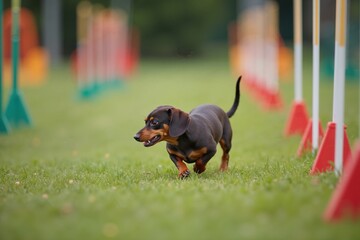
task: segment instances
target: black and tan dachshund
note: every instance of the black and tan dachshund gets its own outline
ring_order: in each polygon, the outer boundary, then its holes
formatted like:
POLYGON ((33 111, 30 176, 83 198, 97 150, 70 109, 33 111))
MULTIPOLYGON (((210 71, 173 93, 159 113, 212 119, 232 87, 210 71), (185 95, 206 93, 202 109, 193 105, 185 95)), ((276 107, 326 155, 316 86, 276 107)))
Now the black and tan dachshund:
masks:
POLYGON ((220 168, 221 172, 227 170, 229 159, 229 152, 231 148, 232 134, 232 129, 230 123, 229 118, 233 116, 239 104, 240 94, 239 84, 241 80, 241 75, 237 81, 236 85, 235 98, 231 108, 226 114, 219 106, 207 104, 199 106, 192 110, 189 114, 171 106, 160 106, 151 112, 145 120, 145 127, 140 130, 134 137, 136 141, 143 142, 145 147, 150 147, 161 141, 167 141, 166 147, 170 157, 178 169, 179 173, 179 178, 186 178, 190 173, 185 163, 194 163, 194 171, 199 174, 205 171, 207 162, 215 155, 217 144, 220 142, 223 152, 220 168))

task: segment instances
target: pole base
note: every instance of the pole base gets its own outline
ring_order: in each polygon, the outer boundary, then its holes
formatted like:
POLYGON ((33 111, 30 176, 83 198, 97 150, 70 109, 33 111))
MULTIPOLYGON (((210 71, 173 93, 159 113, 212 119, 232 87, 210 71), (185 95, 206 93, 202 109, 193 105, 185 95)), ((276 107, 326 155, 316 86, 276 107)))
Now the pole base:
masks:
POLYGON ((263 104, 265 108, 265 109, 270 110, 278 110, 282 109, 283 105, 281 97, 279 93, 280 92, 273 92, 268 90, 268 91, 263 92, 263 104))
POLYGON ((283 107, 283 102, 279 91, 269 89, 262 85, 258 83, 259 81, 257 78, 253 77, 247 77, 247 79, 251 79, 246 81, 245 82, 245 86, 248 90, 253 98, 266 110, 281 110, 283 107))
POLYGON ((31 125, 31 120, 21 94, 20 92, 15 90, 16 91, 13 91, 9 99, 9 101, 6 109, 5 114, 11 126, 15 127, 19 127, 21 125, 31 125))
POLYGON ((325 211, 323 217, 327 221, 335 221, 345 217, 349 217, 355 219, 360 217, 360 193, 359 189, 360 183, 360 142, 358 142, 353 153, 353 157, 348 160, 348 165, 344 169, 343 175, 336 188, 333 193, 333 194, 325 211))
MULTIPOLYGON (((327 171, 331 171, 334 169, 335 149, 335 135, 336 123, 332 122, 328 122, 327 129, 325 135, 321 144, 315 160, 311 170, 309 174, 314 174, 327 171)), ((343 158, 344 162, 343 163, 344 167, 346 167, 347 161, 351 153, 349 141, 346 132, 346 126, 344 126, 344 135, 343 154, 343 158)))
MULTIPOLYGON (((310 152, 312 148, 312 137, 313 127, 312 129, 313 122, 311 118, 308 122, 307 126, 304 133, 298 149, 297 152, 297 156, 300 157, 306 152, 310 152)), ((323 139, 323 131, 320 120, 319 123, 319 133, 318 131, 319 138, 319 142, 320 144, 322 137, 323 139)))
POLYGON ((305 132, 308 121, 308 116, 305 104, 303 101, 294 101, 291 110, 287 123, 285 128, 284 135, 287 136, 298 134, 302 136, 305 132))

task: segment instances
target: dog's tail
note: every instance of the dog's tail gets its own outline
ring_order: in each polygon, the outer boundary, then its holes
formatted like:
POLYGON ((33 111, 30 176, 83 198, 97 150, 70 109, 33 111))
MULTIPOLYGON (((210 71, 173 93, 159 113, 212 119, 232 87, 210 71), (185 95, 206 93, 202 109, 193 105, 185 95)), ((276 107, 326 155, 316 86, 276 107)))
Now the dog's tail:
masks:
POLYGON ((233 116, 237 109, 239 104, 240 96, 240 89, 239 85, 240 87, 241 77, 243 76, 240 76, 237 81, 236 85, 236 89, 234 102, 230 110, 227 113, 227 115, 230 119, 233 116))

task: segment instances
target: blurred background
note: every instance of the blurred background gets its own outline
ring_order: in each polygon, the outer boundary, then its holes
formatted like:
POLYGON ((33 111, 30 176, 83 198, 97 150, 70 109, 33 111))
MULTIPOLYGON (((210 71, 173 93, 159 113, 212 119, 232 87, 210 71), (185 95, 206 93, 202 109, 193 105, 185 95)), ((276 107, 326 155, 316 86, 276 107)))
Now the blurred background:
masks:
MULTIPOLYGON (((230 0, 226 1, 214 0, 201 0, 197 1, 185 0, 181 1, 171 0, 164 1, 158 0, 149 1, 143 0, 92 0, 91 4, 99 4, 106 8, 122 8, 128 15, 129 27, 139 32, 141 57, 172 57, 177 56, 186 57, 203 55, 209 45, 218 45, 226 46, 228 42, 228 27, 230 23, 235 21, 243 9, 251 5, 257 4, 263 0, 248 1, 242 0, 230 0)), ((76 11, 79 0, 39 0, 37 1, 22 1, 22 7, 28 9, 34 17, 34 21, 39 35, 39 43, 50 51, 51 62, 55 64, 69 58, 76 48, 77 44, 76 35, 77 28, 76 19, 76 11)), ((293 1, 287 0, 276 0, 279 7, 279 28, 281 36, 286 44, 291 45, 293 33, 292 28, 293 1)), ((333 49, 333 42, 335 13, 335 0, 321 1, 322 36, 328 40, 324 44, 329 46, 329 52, 333 49)), ((312 0, 303 0, 304 17, 304 43, 311 43, 312 19, 312 0)), ((350 31, 359 31, 359 0, 349 0, 350 31)), ((5 9, 10 7, 11 1, 4 1, 5 9)), ((353 34, 356 38, 350 41, 359 41, 359 34, 353 34)))
MULTIPOLYGON (((279 81, 291 82, 293 78, 293 0, 236 0, 222 1, 218 0, 182 1, 170 0, 166 1, 126 0, 42 0, 40 1, 21 1, 19 30, 20 42, 19 79, 20 85, 41 85, 48 77, 53 67, 59 66, 70 70, 80 98, 91 98, 106 89, 122 88, 138 69, 142 62, 157 59, 216 59, 228 66, 228 72, 235 78, 245 74, 247 83, 263 96, 266 91, 264 103, 278 109, 281 105, 279 81)), ((328 79, 332 79, 334 70, 335 22, 335 10, 336 0, 321 1, 320 14, 321 72, 328 79)), ((348 0, 347 51, 346 73, 349 80, 359 78, 359 22, 360 2, 356 0, 348 0)), ((4 7, 3 17, 4 53, 3 75, 6 86, 10 86, 12 81, 11 62, 12 30, 12 15, 11 6, 12 0, 3 1, 4 7)), ((304 63, 311 59, 312 39, 312 0, 303 0, 302 5, 302 20, 304 55, 304 63)))
MULTIPOLYGON (((227 61, 229 71, 233 76, 246 75, 250 85, 260 85, 260 91, 268 91, 270 95, 277 95, 279 85, 278 80, 292 81, 293 57, 293 1, 285 0, 231 0, 227 1, 211 0, 192 1, 188 0, 181 1, 171 0, 165 1, 155 0, 151 1, 141 0, 44 0, 40 1, 21 1, 20 22, 20 59, 19 78, 20 84, 31 85, 41 84, 47 76, 48 70, 55 66, 70 67, 80 95, 85 98, 95 95, 105 89, 112 89, 116 86, 124 85, 126 79, 130 79, 144 59, 196 59, 214 57, 222 61, 227 61)), ((328 78, 332 78, 334 70, 335 10, 336 0, 321 1, 320 14, 321 70, 328 78)), ((347 73, 348 79, 359 79, 359 16, 360 2, 356 0, 348 0, 347 73)), ((4 1, 4 64, 3 71, 6 86, 11 84, 11 36, 12 28, 11 1, 4 1)), ((312 0, 302 0, 304 59, 311 57, 312 35, 312 0)), ((281 101, 265 99, 265 101, 281 101)))

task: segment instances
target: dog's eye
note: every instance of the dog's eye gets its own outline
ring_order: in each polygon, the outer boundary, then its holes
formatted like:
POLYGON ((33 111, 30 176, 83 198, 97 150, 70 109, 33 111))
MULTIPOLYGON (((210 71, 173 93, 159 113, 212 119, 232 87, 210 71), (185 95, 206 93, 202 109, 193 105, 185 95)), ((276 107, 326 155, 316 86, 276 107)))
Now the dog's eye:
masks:
POLYGON ((158 121, 154 119, 155 120, 151 120, 150 122, 150 126, 153 127, 158 125, 160 123, 158 121))

